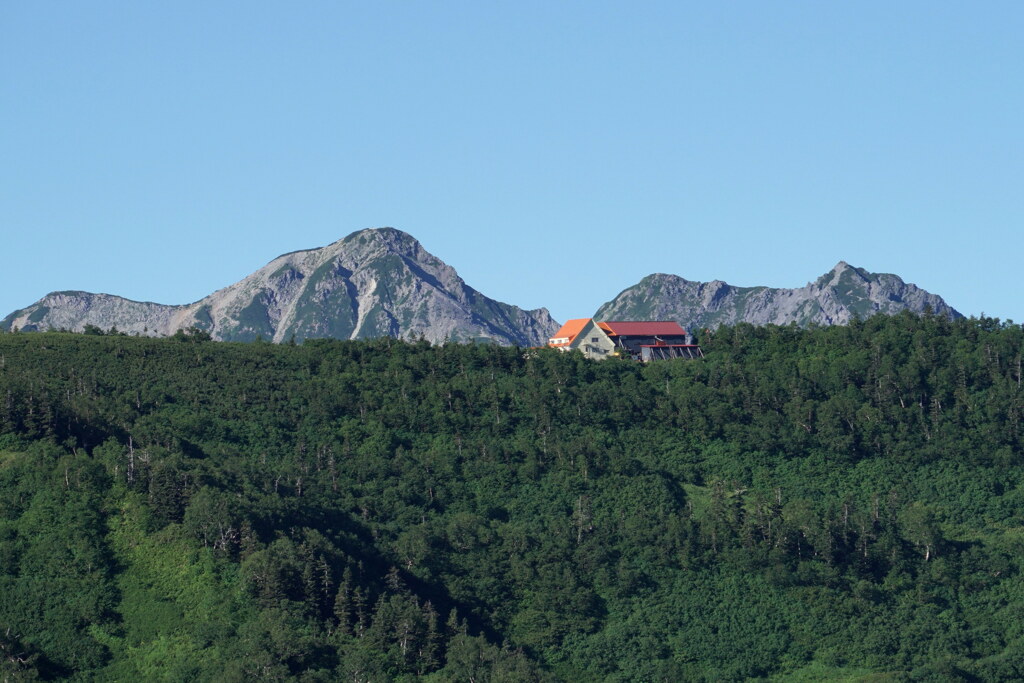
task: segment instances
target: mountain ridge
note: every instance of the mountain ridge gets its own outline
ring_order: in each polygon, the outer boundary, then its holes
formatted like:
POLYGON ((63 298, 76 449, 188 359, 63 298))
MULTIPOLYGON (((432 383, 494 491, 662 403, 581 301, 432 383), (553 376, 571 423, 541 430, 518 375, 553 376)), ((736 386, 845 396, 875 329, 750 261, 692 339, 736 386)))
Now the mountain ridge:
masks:
POLYGON ((693 328, 709 328, 742 322, 760 325, 769 324, 828 325, 843 324, 878 313, 894 314, 906 309, 919 314, 928 310, 953 319, 964 317, 939 296, 928 292, 890 273, 872 273, 841 260, 832 269, 800 288, 775 288, 764 286, 738 287, 719 280, 707 282, 691 281, 677 275, 656 273, 647 276, 598 308, 593 317, 601 319, 671 319, 693 328))
MULTIPOLYGON (((158 337, 193 327, 206 331, 217 340, 249 341, 261 338, 276 342, 321 337, 351 339, 387 336, 431 341, 482 342, 524 346, 542 346, 559 327, 546 308, 526 310, 488 298, 465 283, 454 268, 426 250, 418 240, 403 231, 388 227, 359 230, 327 245, 282 253, 244 278, 189 304, 171 305, 79 290, 58 290, 0 320, 0 328, 30 331, 50 329, 83 330, 87 325, 158 337)), ((963 316, 940 298, 890 273, 872 273, 841 260, 829 271, 800 288, 738 287, 721 280, 701 282, 666 273, 651 273, 598 308, 593 317, 605 320, 673 320, 694 330, 735 323, 819 325, 843 324, 878 313, 893 314, 906 309, 918 313, 929 310, 953 319, 963 316)))

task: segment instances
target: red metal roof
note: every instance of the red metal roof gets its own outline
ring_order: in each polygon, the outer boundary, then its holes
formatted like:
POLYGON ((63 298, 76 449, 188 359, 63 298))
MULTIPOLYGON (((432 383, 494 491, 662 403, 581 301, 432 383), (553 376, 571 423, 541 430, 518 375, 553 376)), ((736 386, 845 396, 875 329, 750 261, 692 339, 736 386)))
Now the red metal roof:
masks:
POLYGON ((608 321, 600 324, 602 328, 617 336, 678 336, 686 334, 685 330, 676 322, 672 321, 608 321))
POLYGON ((698 348, 700 345, 692 344, 654 344, 650 345, 639 345, 640 348, 698 348))

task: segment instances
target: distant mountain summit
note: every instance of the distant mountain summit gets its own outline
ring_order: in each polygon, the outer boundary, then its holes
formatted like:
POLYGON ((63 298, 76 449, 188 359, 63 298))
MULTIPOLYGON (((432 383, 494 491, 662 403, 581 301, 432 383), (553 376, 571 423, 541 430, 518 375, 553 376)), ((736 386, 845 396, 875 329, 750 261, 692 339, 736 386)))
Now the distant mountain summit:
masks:
POLYGON ((600 307, 593 317, 602 320, 673 320, 692 328, 709 328, 743 322, 761 325, 795 323, 801 326, 846 324, 856 317, 865 318, 877 313, 894 314, 904 310, 921 313, 928 307, 935 313, 951 318, 964 317, 939 297, 904 281, 896 275, 871 273, 841 261, 830 271, 802 288, 736 287, 721 281, 694 282, 675 275, 653 273, 600 307))
POLYGON ((321 337, 351 339, 387 336, 410 339, 422 337, 429 341, 484 342, 528 346, 542 345, 558 327, 545 308, 529 311, 490 299, 467 285, 452 268, 425 250, 415 238, 392 227, 358 231, 326 247, 283 254, 242 280, 189 305, 176 306, 132 301, 116 296, 76 291, 54 292, 30 306, 8 315, 0 327, 26 330, 65 329, 80 331, 87 325, 149 335, 167 335, 193 326, 210 332, 215 339, 245 342, 259 337, 275 341, 321 337))

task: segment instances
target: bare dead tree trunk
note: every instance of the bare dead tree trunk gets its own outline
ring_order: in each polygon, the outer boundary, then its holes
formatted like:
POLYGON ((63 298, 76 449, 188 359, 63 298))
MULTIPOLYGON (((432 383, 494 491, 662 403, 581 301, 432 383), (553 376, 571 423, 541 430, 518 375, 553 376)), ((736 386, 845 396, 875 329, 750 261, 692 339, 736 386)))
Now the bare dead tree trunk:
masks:
POLYGON ((134 480, 134 470, 135 454, 133 444, 133 440, 131 436, 129 436, 129 465, 127 474, 128 484, 132 484, 134 480))

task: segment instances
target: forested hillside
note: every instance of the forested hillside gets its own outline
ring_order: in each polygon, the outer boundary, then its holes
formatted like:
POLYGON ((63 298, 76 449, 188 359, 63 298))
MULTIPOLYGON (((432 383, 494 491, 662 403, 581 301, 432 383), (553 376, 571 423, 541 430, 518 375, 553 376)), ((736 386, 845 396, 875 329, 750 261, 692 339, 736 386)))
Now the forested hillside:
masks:
POLYGON ((0 333, 0 671, 5 680, 209 680, 662 681, 747 679, 1002 680, 1024 678, 1024 508, 1022 328, 990 319, 953 321, 903 314, 826 328, 727 326, 702 342, 706 360, 642 365, 616 360, 596 362, 556 351, 393 341, 308 341, 300 345, 210 342, 200 332, 163 339, 54 333, 0 333))

